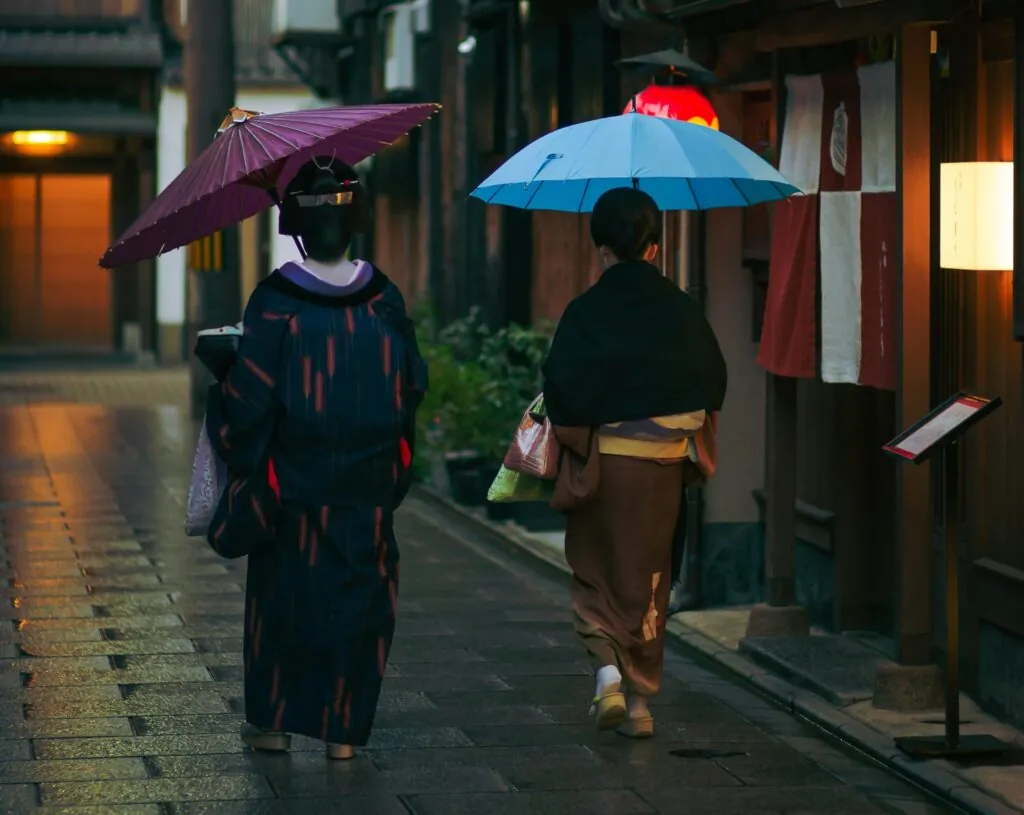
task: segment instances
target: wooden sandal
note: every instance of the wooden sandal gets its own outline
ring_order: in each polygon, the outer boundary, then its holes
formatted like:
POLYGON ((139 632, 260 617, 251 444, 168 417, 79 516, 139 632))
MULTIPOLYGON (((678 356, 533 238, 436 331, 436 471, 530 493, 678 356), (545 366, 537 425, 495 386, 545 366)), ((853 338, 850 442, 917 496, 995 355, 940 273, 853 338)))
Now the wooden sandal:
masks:
POLYGON ((346 761, 355 758, 355 751, 353 746, 344 744, 337 744, 327 743, 327 757, 332 760, 346 761))
POLYGON ((628 738, 637 739, 644 739, 653 737, 654 733, 654 720, 652 715, 648 714, 636 717, 629 716, 627 720, 617 727, 617 733, 628 738))
POLYGON ((241 738, 245 744, 255 751, 282 752, 289 750, 291 745, 291 736, 286 733, 266 730, 245 721, 241 728, 241 738))
POLYGON ((628 714, 625 697, 617 683, 600 695, 594 697, 590 713, 595 719, 597 729, 603 731, 616 729, 628 719, 628 714))

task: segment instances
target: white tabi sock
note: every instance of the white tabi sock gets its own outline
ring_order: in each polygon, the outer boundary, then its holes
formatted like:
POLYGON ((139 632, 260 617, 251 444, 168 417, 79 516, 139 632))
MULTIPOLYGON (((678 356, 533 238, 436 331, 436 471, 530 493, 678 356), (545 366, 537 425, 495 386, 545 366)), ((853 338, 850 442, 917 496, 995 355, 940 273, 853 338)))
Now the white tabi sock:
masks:
POLYGON ((613 665, 607 665, 602 667, 598 670, 596 675, 597 683, 596 695, 600 697, 608 689, 614 686, 619 686, 622 681, 622 676, 617 666, 613 665))

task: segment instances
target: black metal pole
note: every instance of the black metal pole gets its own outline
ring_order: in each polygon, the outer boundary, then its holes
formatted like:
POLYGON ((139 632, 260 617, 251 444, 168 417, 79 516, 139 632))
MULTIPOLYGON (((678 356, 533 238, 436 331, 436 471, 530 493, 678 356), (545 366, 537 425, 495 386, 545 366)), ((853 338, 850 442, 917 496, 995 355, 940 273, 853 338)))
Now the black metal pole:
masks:
POLYGON ((956 750, 960 740, 959 701, 959 609, 958 578, 959 560, 958 555, 959 497, 959 448, 955 442, 945 446, 942 453, 943 499, 946 559, 945 601, 946 607, 946 668, 945 675, 946 697, 945 732, 948 750, 956 750))
MULTIPOLYGON (((235 75, 233 9, 233 0, 205 0, 189 4, 184 60, 187 107, 187 133, 188 161, 194 161, 216 136, 218 127, 235 102, 235 75)), ((188 268, 186 314, 190 371, 190 396, 193 415, 199 419, 204 413, 207 386, 213 382, 212 376, 191 354, 196 330, 233 323, 240 319, 241 301, 238 231, 233 228, 222 232, 220 258, 215 269, 188 268)))

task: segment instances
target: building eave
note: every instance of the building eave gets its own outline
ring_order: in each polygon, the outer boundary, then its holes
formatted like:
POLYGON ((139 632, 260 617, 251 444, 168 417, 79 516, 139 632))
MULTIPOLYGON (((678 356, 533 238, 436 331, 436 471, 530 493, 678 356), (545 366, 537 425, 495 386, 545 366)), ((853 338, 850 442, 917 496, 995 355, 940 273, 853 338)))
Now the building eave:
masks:
POLYGON ((135 31, 124 33, 100 32, 89 33, 65 31, 57 32, 0 30, 0 67, 114 68, 159 70, 165 58, 162 39, 157 32, 135 31))

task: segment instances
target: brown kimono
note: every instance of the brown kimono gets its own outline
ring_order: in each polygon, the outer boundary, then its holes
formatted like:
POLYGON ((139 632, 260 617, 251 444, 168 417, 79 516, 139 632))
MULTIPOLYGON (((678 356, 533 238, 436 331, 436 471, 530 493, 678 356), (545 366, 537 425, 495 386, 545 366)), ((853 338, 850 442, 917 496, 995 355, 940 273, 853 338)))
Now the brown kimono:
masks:
POLYGON ((664 658, 664 634, 671 588, 672 545, 686 485, 703 482, 715 469, 715 439, 718 415, 714 412, 692 441, 698 459, 669 463, 617 455, 601 455, 586 429, 555 428, 566 455, 556 492, 556 504, 573 468, 577 474, 564 508, 569 509, 565 549, 567 561, 573 572, 571 590, 574 628, 596 669, 606 665, 617 665, 623 676, 626 689, 642 696, 653 696, 660 689, 664 658), (586 484, 581 488, 579 475, 588 454, 600 457, 587 468, 586 484))

